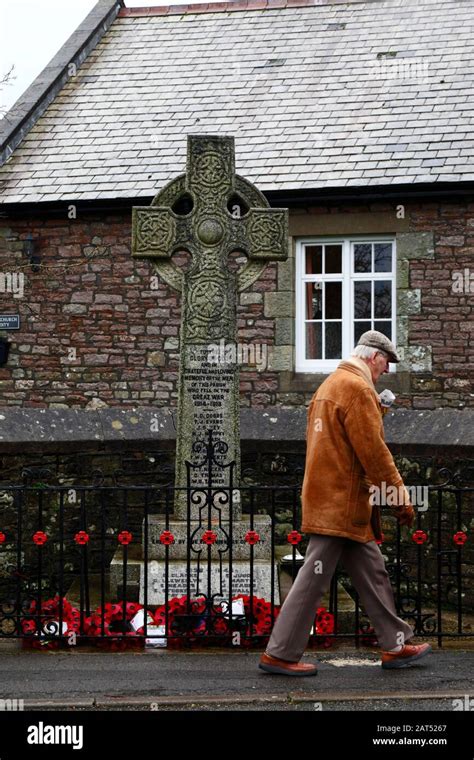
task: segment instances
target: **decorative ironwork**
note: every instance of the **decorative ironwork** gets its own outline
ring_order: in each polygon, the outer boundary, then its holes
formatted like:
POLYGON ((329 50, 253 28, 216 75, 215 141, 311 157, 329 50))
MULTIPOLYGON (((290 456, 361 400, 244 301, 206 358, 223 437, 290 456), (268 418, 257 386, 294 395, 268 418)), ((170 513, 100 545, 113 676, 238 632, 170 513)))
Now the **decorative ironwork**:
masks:
MULTIPOLYGON (((238 489, 222 486, 221 467, 231 472, 234 463, 225 460, 228 452, 225 442, 213 440, 211 430, 207 439, 194 444, 195 461, 186 464, 208 473, 198 487, 186 489, 187 505, 198 504, 198 517, 180 527, 173 522, 174 486, 153 484, 110 485, 57 483, 56 476, 46 483, 45 472, 30 471, 23 484, 1 486, 2 526, 0 533, 0 636, 25 638, 33 646, 58 647, 74 632, 80 640, 114 641, 114 646, 137 645, 147 639, 235 645, 235 636, 242 646, 262 645, 271 630, 278 608, 275 585, 269 585, 265 599, 256 594, 256 574, 259 552, 266 541, 273 559, 290 544, 293 550, 281 562, 281 569, 295 578, 303 560, 297 549, 305 546, 305 539, 298 529, 300 517, 300 484, 239 485, 238 489), (169 553, 185 546, 185 556, 180 565, 184 585, 181 593, 172 592, 169 553), (163 602, 149 602, 151 584, 146 580, 154 558, 162 568, 163 602), (230 571, 243 557, 248 568, 246 594, 226 585, 230 571), (99 579, 99 606, 91 604, 92 578, 99 579), (240 505, 246 505, 244 530, 235 515, 240 505), (136 557, 143 561, 141 578, 136 575, 136 557), (156 532, 152 532, 151 519, 163 520, 156 532), (259 519, 268 520, 268 532, 260 527, 259 519), (195 594, 195 578, 202 575, 203 580, 195 594), (108 589, 114 571, 115 579, 111 598, 108 589)), ((418 511, 415 531, 400 527, 389 511, 384 516, 383 552, 388 556, 387 567, 393 587, 398 614, 412 625, 417 636, 435 636, 440 646, 445 638, 472 637, 468 616, 473 604, 467 595, 466 568, 473 554, 468 529, 472 519, 473 487, 461 487, 459 477, 445 471, 432 477, 442 484, 430 484, 430 510, 418 511)), ((375 634, 348 579, 342 572, 332 585, 327 613, 319 610, 314 641, 330 643, 335 637, 350 637, 361 643, 375 643, 375 634), (353 611, 338 609, 338 595, 341 584, 354 599, 353 611)), ((284 474, 286 457, 273 457, 266 459, 269 475, 284 474)))

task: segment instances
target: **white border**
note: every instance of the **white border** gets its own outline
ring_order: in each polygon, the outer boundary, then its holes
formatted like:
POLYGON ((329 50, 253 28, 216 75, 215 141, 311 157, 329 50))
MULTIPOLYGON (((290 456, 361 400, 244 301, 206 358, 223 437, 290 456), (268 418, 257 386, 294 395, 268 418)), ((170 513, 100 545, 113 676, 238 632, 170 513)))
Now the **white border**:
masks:
MULTIPOLYGON (((392 242, 392 272, 368 273, 371 280, 379 279, 392 281, 392 342, 396 343, 396 293, 397 289, 396 274, 396 239, 394 235, 385 235, 369 234, 369 235, 306 237, 296 238, 295 295, 295 372, 331 373, 336 368, 342 359, 328 360, 305 360, 305 320, 300 317, 304 312, 305 297, 304 286, 307 282, 314 281, 318 276, 305 274, 303 254, 305 245, 315 245, 327 243, 342 245, 342 358, 348 357, 353 347, 351 333, 354 317, 352 290, 351 285, 354 279, 367 279, 367 273, 353 273, 351 265, 351 244, 360 242, 375 243, 392 242)), ((323 275, 324 281, 340 281, 341 275, 323 275)), ((391 371, 396 365, 391 364, 391 371)))

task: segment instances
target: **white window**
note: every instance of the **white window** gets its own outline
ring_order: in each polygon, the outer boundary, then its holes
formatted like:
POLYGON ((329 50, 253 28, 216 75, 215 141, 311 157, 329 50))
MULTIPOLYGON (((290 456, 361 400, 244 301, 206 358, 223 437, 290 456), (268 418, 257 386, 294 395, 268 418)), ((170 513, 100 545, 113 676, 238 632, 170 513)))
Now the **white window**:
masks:
POLYGON ((395 342, 395 303, 396 293, 395 270, 396 255, 394 238, 385 236, 356 236, 348 238, 306 238, 298 240, 296 252, 296 372, 332 372, 342 359, 347 358, 363 332, 372 329, 378 330, 395 342))

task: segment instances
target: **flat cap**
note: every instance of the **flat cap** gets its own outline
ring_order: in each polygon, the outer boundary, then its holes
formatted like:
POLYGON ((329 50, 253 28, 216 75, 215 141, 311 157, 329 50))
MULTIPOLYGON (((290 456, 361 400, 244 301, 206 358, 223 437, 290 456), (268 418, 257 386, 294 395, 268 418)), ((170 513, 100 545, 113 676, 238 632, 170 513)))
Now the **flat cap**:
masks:
POLYGON ((357 345, 367 346, 375 348, 388 354, 390 362, 397 363, 401 361, 400 357, 397 353, 395 346, 389 338, 379 331, 371 330, 362 334, 357 345))

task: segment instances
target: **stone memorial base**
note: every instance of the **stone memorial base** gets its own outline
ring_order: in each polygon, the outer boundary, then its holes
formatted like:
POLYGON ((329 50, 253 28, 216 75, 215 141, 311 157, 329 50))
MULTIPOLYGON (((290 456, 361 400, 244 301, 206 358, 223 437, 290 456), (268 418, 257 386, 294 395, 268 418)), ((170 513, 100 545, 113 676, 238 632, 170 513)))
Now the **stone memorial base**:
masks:
MULTIPOLYGON (((148 604, 153 605, 163 604, 165 600, 165 563, 153 560, 149 563, 148 572, 148 604)), ((210 566, 211 580, 210 594, 214 597, 215 603, 229 598, 229 566, 227 562, 222 563, 212 562, 210 566)), ((257 560, 253 564, 253 576, 252 593, 256 597, 271 601, 271 565, 267 561, 257 560)), ((170 561, 168 567, 168 599, 187 594, 187 563, 183 561, 170 561)), ((190 565, 190 592, 191 598, 196 598, 201 594, 209 595, 208 582, 208 563, 193 561, 190 565)), ((232 597, 239 594, 250 595, 251 590, 250 579, 250 562, 238 560, 232 564, 232 597)), ((277 564, 275 564, 273 572, 275 585, 274 594, 274 603, 280 605, 277 564)), ((144 604, 144 589, 145 583, 143 562, 140 568, 140 587, 139 602, 144 604)))
MULTIPOLYGON (((127 562, 127 582, 126 597, 128 601, 137 601, 143 604, 145 580, 144 565, 140 546, 129 550, 127 562)), ((165 603, 165 561, 151 560, 148 564, 148 575, 147 579, 148 593, 147 603, 152 606, 165 603)), ((256 559, 253 564, 253 596, 271 601, 271 563, 267 560, 256 559)), ((168 564, 168 599, 186 595, 187 562, 183 560, 170 560, 168 564)), ((229 582, 229 565, 227 559, 213 560, 211 564, 211 593, 228 600, 229 582)), ((234 560, 232 567, 232 595, 243 594, 250 595, 250 564, 248 560, 234 560)), ((196 559, 190 562, 191 578, 190 592, 193 598, 203 593, 208 594, 208 566, 207 559, 201 559, 200 564, 196 559)), ((110 594, 112 599, 123 599, 123 569, 122 550, 118 549, 110 565, 110 594)), ((273 567, 274 587, 274 604, 280 605, 280 595, 277 562, 273 567)))
MULTIPOLYGON (((260 559, 269 561, 271 556, 271 517, 267 515, 255 515, 252 529, 250 523, 250 517, 245 515, 238 519, 234 519, 232 526, 233 561, 240 560, 249 560, 251 548, 245 537, 252 530, 259 535, 258 541, 253 546, 253 554, 254 560, 260 559)), ((166 547, 160 540, 160 536, 167 530, 165 521, 162 516, 151 515, 148 520, 148 560, 166 559, 166 547)), ((216 541, 209 546, 211 559, 216 560, 222 559, 228 562, 230 535, 230 528, 228 520, 222 520, 219 526, 219 519, 211 519, 211 531, 216 534, 216 541)), ((168 529, 173 534, 174 542, 168 546, 168 558, 172 560, 187 559, 188 529, 186 522, 170 519, 168 529)), ((202 521, 190 520, 189 534, 191 538, 191 559, 207 560, 209 548, 202 538, 208 527, 204 514, 202 521)), ((141 541, 144 545, 144 534, 141 541)))

